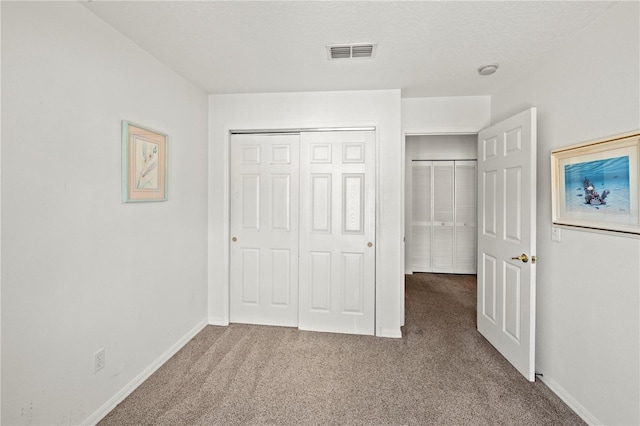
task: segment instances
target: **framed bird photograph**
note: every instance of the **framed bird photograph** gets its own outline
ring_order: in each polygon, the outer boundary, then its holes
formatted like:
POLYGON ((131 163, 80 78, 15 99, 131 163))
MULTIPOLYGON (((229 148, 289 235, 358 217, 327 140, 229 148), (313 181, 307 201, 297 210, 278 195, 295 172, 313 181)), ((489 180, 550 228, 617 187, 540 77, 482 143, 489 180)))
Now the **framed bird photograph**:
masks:
POLYGON ((554 150, 551 154, 552 196, 553 224, 586 229, 609 231, 636 235, 640 235, 640 199, 639 172, 638 166, 640 162, 640 130, 632 133, 579 145, 554 150))

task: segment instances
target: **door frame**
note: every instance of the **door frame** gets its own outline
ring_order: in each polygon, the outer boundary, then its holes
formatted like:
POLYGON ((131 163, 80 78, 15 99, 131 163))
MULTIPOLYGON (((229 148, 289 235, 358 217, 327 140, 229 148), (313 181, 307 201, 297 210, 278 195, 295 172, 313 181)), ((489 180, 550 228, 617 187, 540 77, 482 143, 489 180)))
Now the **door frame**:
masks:
MULTIPOLYGON (((231 159, 231 146, 233 134, 262 133, 296 133, 316 131, 317 132, 374 130, 375 134, 375 156, 374 177, 376 185, 375 195, 376 199, 375 206, 375 229, 376 235, 380 235, 380 209, 378 201, 380 197, 380 183, 379 179, 380 157, 380 135, 378 122, 373 121, 369 122, 333 123, 329 126, 325 125, 277 126, 254 126, 245 124, 233 125, 225 125, 224 131, 226 140, 223 146, 223 162, 224 166, 223 175, 223 222, 222 243, 223 251, 222 255, 224 267, 223 280, 223 315, 215 323, 221 325, 230 325, 230 251, 231 237, 230 233, 231 159)), ((375 300, 374 331, 376 336, 391 337, 402 337, 398 335, 393 335, 386 330, 381 333, 378 329, 378 320, 377 315, 380 310, 381 297, 379 297, 380 288, 377 284, 378 270, 378 259, 380 259, 379 244, 375 243, 375 300)))
MULTIPOLYGON (((406 256, 406 216, 407 212, 406 205, 406 188, 407 184, 406 179, 406 156, 407 138, 410 136, 439 136, 476 135, 486 126, 464 126, 439 127, 426 127, 402 128, 401 161, 401 184, 402 188, 401 195, 401 227, 403 235, 401 247, 402 249, 401 258, 403 259, 405 275, 411 275, 410 266, 407 261, 406 256)), ((401 325, 405 326, 405 290, 403 281, 400 301, 401 325)), ((478 219, 478 214, 475 218, 478 219)))

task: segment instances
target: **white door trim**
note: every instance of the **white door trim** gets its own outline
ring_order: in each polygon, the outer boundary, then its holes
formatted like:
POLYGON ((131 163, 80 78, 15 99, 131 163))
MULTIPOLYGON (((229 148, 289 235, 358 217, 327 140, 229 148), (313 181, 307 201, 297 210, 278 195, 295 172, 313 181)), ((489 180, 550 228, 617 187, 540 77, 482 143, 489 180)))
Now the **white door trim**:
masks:
MULTIPOLYGON (((406 145, 408 136, 427 136, 450 135, 477 135, 484 126, 475 126, 462 125, 458 126, 426 127, 414 127, 402 128, 401 161, 401 225, 402 233, 401 254, 404 264, 404 274, 413 274, 409 265, 407 265, 405 256, 406 250, 406 210, 405 206, 406 176, 406 145)), ((405 300, 404 281, 403 283, 400 300, 401 305, 399 310, 401 315, 400 322, 401 326, 405 326, 405 300)))
POLYGON ((351 127, 347 128, 327 127, 318 127, 314 128, 294 128, 286 129, 248 130, 231 130, 231 134, 280 134, 284 133, 289 134, 293 133, 314 132, 331 132, 354 131, 376 131, 376 127, 351 127))

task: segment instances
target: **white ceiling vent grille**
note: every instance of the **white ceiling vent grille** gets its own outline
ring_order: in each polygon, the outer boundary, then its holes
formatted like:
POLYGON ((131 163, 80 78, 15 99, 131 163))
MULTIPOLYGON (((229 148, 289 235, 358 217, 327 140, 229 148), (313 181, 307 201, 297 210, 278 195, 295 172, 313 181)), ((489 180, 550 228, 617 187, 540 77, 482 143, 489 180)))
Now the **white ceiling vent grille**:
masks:
POLYGON ((327 51, 329 60, 338 59, 367 58, 371 58, 375 57, 377 47, 377 43, 359 43, 355 44, 327 45, 327 51))

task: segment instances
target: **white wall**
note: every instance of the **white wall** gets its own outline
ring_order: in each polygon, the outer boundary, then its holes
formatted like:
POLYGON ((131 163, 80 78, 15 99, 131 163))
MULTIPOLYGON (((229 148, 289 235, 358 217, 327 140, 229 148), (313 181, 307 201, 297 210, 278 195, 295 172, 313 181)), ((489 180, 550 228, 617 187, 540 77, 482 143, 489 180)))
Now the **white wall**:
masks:
POLYGON ((469 135, 428 135, 406 136, 406 159, 410 161, 415 160, 473 160, 477 159, 477 134, 469 135))
MULTIPOLYGON (((2 312, 1 305, 2 307, 1 290, 0 293, 0 385, 2 381, 2 373, 1 369, 2 361, 2 341, 1 337, 2 321, 2 312)), ((0 102, 0 189, 2 185, 1 159, 2 143, 1 131, 2 127, 2 121, 1 106, 2 102, 0 102)), ((1 248, 0 251, 0 291, 2 287, 1 283, 2 281, 2 266, 1 258, 2 260, 1 248)), ((2 241, 1 236, 2 230, 1 221, 1 197, 1 188, 0 190, 0 241, 2 241)), ((2 399, 1 384, 0 386, 0 424, 2 417, 2 408, 1 410, 2 403, 2 399)), ((2 59, 1 48, 0 51, 0 82, 2 78, 2 65, 2 59)), ((0 34, 2 29, 2 5, 0 2, 0 34)), ((1 94, 1 88, 0 91, 1 94)))
POLYGON ((207 96, 166 68, 77 2, 2 3, 2 424, 75 424, 99 419, 130 384, 140 379, 206 323, 207 265, 207 96), (169 202, 121 204, 121 122, 123 118, 169 133, 169 202), (93 354, 103 346, 106 351, 106 367, 94 375, 93 354))
POLYGON ((452 134, 475 133, 487 126, 490 120, 491 96, 460 96, 454 97, 406 98, 401 100, 402 110, 402 129, 404 134, 452 134))
POLYGON ((398 207, 401 203, 402 151, 400 112, 400 90, 328 92, 266 94, 214 95, 210 97, 209 193, 209 318, 210 324, 227 324, 229 319, 228 304, 228 263, 229 259, 228 210, 228 154, 229 130, 252 129, 276 129, 369 126, 377 126, 378 166, 376 293, 376 335, 392 337, 399 337, 402 318, 401 300, 404 283, 403 275, 401 211, 398 207))
POLYGON ((640 14, 638 2, 623 2, 611 8, 603 17, 587 28, 561 51, 555 52, 516 84, 494 95, 492 105, 492 122, 498 121, 534 105, 538 110, 538 229, 537 352, 537 369, 544 374, 544 380, 590 423, 612 424, 640 424, 640 349, 640 239, 563 229, 561 242, 551 242, 550 151, 555 148, 587 141, 640 128, 640 14))

